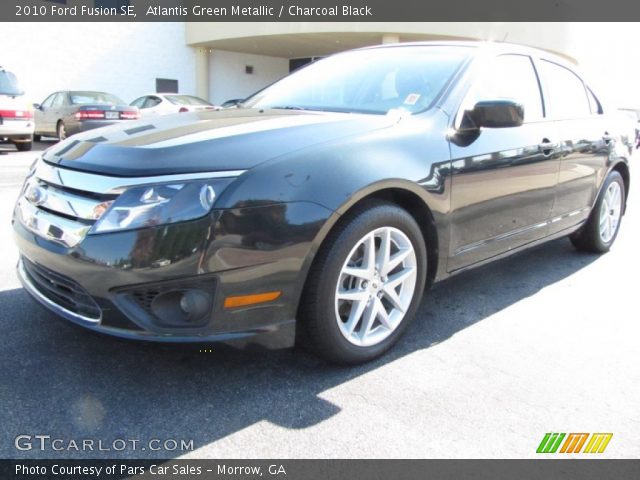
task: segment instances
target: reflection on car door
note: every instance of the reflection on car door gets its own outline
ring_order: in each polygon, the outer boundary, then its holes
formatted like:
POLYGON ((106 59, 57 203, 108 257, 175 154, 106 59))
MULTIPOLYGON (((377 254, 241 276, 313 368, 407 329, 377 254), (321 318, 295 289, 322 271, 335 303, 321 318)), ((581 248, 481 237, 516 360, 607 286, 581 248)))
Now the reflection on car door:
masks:
POLYGON ((499 98, 510 98, 524 105, 525 116, 523 126, 507 128, 482 128, 470 144, 451 143, 452 166, 450 245, 448 270, 453 271, 497 255, 545 236, 549 232, 547 223, 552 210, 559 163, 556 134, 551 123, 545 121, 539 80, 532 60, 529 56, 508 54, 496 57, 472 87, 463 104, 463 109, 472 108, 476 101, 499 98))
POLYGON ((561 154, 556 199, 552 213, 551 233, 558 232, 574 225, 587 218, 597 195, 597 188, 606 172, 606 167, 610 151, 611 134, 607 128, 601 106, 595 97, 576 74, 564 66, 542 59, 538 64, 544 88, 545 100, 548 116, 559 120, 557 130, 561 137, 561 154))

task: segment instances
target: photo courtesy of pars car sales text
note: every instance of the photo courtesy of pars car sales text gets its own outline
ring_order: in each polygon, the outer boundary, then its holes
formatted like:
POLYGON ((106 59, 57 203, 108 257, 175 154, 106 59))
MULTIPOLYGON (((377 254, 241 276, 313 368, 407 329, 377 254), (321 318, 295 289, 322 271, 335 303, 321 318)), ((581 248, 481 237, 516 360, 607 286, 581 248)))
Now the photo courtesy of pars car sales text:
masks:
POLYGON ((177 475, 190 476, 199 476, 207 473, 211 473, 217 476, 238 476, 245 475, 255 477, 266 475, 273 477, 284 476, 288 475, 283 464, 270 464, 263 470, 263 466, 249 466, 227 465, 223 463, 219 463, 212 468, 208 468, 198 465, 181 464, 168 466, 151 463, 147 466, 134 466, 124 463, 117 463, 101 466, 61 465, 54 463, 50 466, 28 466, 20 464, 15 464, 15 474, 19 476, 37 476, 51 475, 55 477, 79 476, 99 478, 122 475, 133 476, 141 475, 160 476, 173 476, 177 475))

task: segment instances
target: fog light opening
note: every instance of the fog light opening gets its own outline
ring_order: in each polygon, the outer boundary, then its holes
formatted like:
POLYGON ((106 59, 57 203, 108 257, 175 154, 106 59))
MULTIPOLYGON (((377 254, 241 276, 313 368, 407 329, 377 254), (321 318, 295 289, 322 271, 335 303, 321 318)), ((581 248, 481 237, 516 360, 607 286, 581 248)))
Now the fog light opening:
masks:
POLYGON ((163 325, 175 327, 189 327, 205 324, 212 309, 212 298, 210 294, 201 290, 195 289, 165 292, 158 295, 153 301, 151 305, 151 309, 153 314, 163 325))

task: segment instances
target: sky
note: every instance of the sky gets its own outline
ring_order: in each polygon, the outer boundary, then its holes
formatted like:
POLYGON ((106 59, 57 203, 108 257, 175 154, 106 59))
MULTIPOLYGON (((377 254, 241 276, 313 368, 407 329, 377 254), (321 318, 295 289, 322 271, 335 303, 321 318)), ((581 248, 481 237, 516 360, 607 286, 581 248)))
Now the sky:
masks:
POLYGON ((640 23, 567 23, 566 51, 577 60, 582 71, 593 87, 597 91, 616 107, 622 108, 626 107, 640 109, 640 23))

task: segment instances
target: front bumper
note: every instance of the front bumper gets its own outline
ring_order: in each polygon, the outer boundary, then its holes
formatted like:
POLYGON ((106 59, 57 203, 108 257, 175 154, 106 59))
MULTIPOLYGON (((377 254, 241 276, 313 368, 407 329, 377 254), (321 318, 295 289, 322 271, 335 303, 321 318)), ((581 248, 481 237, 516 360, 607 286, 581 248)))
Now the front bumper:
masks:
POLYGON ((166 342, 225 342, 239 345, 258 344, 272 349, 292 346, 295 338, 295 315, 305 275, 305 264, 313 241, 324 220, 331 212, 314 204, 292 203, 244 208, 213 212, 210 216, 193 221, 138 230, 87 236, 79 245, 69 248, 39 236, 14 219, 14 237, 21 255, 17 271, 24 288, 43 306, 70 321, 91 330, 129 339, 166 342), (195 283, 208 285, 213 297, 211 312, 203 323, 183 328, 164 324, 156 320, 131 300, 138 292, 189 286, 195 283), (54 280, 69 290, 84 292, 99 309, 97 315, 88 315, 68 306, 29 274, 29 264, 50 273, 54 280), (275 290, 283 292, 277 300, 264 304, 231 309, 225 308, 224 301, 227 297, 275 290))
POLYGON ((292 320, 248 330, 195 336, 191 335, 158 335, 148 331, 136 329, 133 325, 126 327, 111 326, 93 318, 83 316, 63 307, 46 296, 35 284, 26 271, 23 259, 20 259, 17 266, 17 275, 24 289, 40 304, 60 317, 85 328, 98 332, 125 339, 171 343, 214 343, 219 342, 228 343, 234 346, 257 345, 272 349, 285 348, 292 346, 295 341, 295 322, 292 320))

